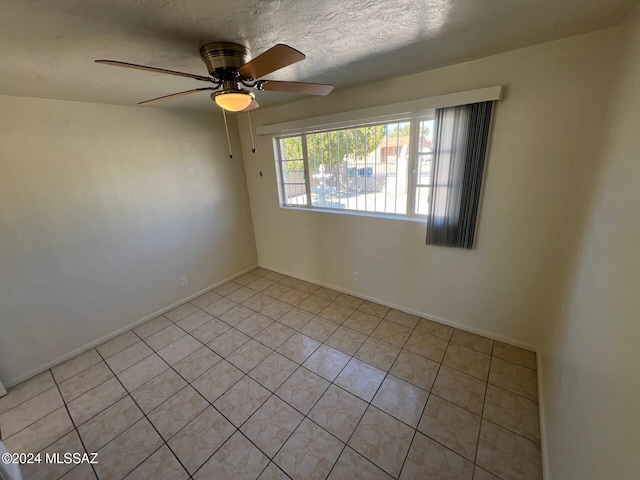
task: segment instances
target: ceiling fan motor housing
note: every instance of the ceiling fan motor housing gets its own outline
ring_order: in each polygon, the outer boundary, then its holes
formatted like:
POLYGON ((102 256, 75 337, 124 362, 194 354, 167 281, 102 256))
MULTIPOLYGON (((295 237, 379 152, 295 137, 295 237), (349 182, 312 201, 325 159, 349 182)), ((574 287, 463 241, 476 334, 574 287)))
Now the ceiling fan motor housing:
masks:
POLYGON ((250 52, 247 47, 235 43, 225 42, 212 42, 204 45, 200 47, 200 52, 201 58, 207 67, 209 74, 215 77, 223 77, 226 72, 234 72, 241 67, 251 59, 250 52))

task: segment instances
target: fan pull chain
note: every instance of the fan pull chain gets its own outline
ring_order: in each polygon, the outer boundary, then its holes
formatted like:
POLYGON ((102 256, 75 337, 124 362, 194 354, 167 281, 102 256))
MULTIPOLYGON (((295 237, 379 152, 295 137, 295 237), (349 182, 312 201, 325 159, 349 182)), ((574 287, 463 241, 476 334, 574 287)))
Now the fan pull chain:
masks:
POLYGON ((252 149, 252 153, 256 153, 256 151, 254 143, 253 128, 252 129, 251 116, 250 111, 247 112, 248 116, 249 126, 251 138, 252 149))
POLYGON ((231 146, 229 133, 226 115, 224 108, 220 109, 222 110, 225 127, 226 134, 227 138, 229 153, 229 158, 233 159, 231 146))

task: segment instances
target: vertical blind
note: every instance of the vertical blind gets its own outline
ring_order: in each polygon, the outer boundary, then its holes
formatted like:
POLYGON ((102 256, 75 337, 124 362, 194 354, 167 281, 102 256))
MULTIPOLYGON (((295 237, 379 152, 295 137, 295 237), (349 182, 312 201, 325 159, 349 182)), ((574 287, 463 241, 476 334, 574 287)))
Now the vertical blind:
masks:
POLYGON ((473 248, 477 217, 489 132, 493 101, 436 109, 436 117, 434 137, 435 149, 431 182, 426 241, 427 245, 444 246, 469 249, 473 248))

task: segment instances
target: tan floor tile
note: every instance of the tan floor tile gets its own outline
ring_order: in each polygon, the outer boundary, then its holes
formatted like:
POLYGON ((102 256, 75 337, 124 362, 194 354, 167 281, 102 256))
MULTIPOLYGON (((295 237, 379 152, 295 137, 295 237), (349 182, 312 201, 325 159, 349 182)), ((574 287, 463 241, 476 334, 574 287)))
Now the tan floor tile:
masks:
POLYGON ((70 378, 80 372, 100 362, 102 359, 95 349, 91 349, 74 357, 51 369, 51 371, 57 383, 61 383, 65 380, 70 378))
POLYGON ((488 421, 483 419, 478 448, 476 464, 505 480, 541 480, 541 461, 539 445, 488 421))
POLYGON ((278 353, 273 352, 258 365, 254 369, 249 372, 249 376, 274 393, 298 367, 299 365, 278 353))
POLYGON ((284 302, 294 306, 298 305, 303 301, 310 296, 310 293, 305 292, 296 288, 292 288, 292 289, 285 293, 280 296, 279 299, 284 302))
POLYGON ((283 295, 291 290, 291 287, 285 285, 281 283, 275 283, 263 290, 262 293, 272 297, 278 299, 283 295))
POLYGON ((84 463, 74 468, 69 472, 62 477, 61 480, 92 480, 97 479, 93 470, 88 463, 84 463))
POLYGON ((302 281, 296 278, 289 276, 284 276, 278 281, 286 286, 295 287, 301 283, 302 283, 302 281))
POLYGON ((212 320, 214 317, 206 312, 201 310, 197 310, 197 311, 176 322, 176 325, 186 332, 191 332, 197 328, 212 320))
POLYGON ((193 478, 197 480, 204 480, 228 478, 233 479, 254 479, 260 474, 268 463, 269 459, 259 450, 248 441, 240 432, 236 432, 203 466, 193 478))
POLYGON ((388 375, 382 383, 371 403, 380 409, 415 428, 418 424, 423 410, 429 396, 428 392, 419 388, 392 375, 388 375))
POLYGON ((389 372, 394 375, 427 391, 431 390, 434 381, 440 365, 433 361, 416 354, 402 350, 398 356, 389 372))
POLYGON ((273 320, 277 320, 293 308, 293 306, 280 300, 276 300, 263 307, 260 311, 261 314, 273 320))
POLYGON ((259 275, 253 271, 245 274, 235 279, 234 280, 235 283, 246 286, 247 285, 253 281, 259 278, 263 275, 259 275))
POLYGON ((186 384, 185 380, 172 369, 168 369, 132 392, 131 396, 145 413, 149 413, 155 408, 183 388, 186 384))
POLYGON ((124 477, 141 463, 156 450, 162 445, 162 440, 153 428, 147 419, 143 418, 139 421, 98 451, 98 463, 94 466, 98 476, 102 479, 118 479, 124 477))
POLYGON ((221 360, 222 358, 207 347, 202 347, 176 364, 172 367, 188 382, 191 382, 208 370, 221 360))
POLYGON ((348 364, 342 371, 335 380, 335 383, 351 393, 363 399, 369 403, 386 376, 385 372, 357 359, 351 359, 348 364))
POLYGON ((221 297, 219 294, 213 291, 210 291, 190 301, 190 303, 198 307, 199 308, 203 309, 215 301, 220 299, 221 297))
POLYGON ((304 281, 300 281, 295 287, 311 294, 318 290, 321 286, 308 282, 304 281))
POLYGON ((488 376, 490 362, 491 356, 454 343, 450 343, 448 347, 444 358, 442 364, 485 381, 487 380, 488 376))
POLYGON ((172 322, 162 315, 156 317, 133 329, 133 332, 141 338, 144 339, 165 328, 171 325, 172 322))
POLYGON ((346 447, 339 458, 331 472, 327 480, 393 480, 390 476, 349 447, 346 447))
POLYGON ((443 365, 440 369, 432 389, 432 393, 478 415, 482 414, 486 388, 487 384, 482 381, 458 371, 443 365))
POLYGON ((359 359, 382 370, 387 371, 390 369, 401 350, 400 348, 374 338, 369 337, 360 348, 354 356, 359 359))
POLYGON ((538 404, 535 402, 492 385, 488 385, 487 390, 483 417, 497 424, 523 436, 537 443, 540 443, 539 423, 538 414, 538 404))
POLYGON ((402 347, 411 334, 412 330, 409 328, 389 321, 383 320, 371 334, 371 336, 378 339, 399 347, 402 347))
POLYGON ((445 325, 435 321, 424 318, 420 318, 415 328, 420 331, 424 332, 430 335, 446 340, 450 340, 454 330, 452 327, 445 325))
POLYGON ((270 280, 266 278, 258 278, 247 285, 247 287, 257 291, 262 291, 264 290, 275 283, 273 280, 270 280))
POLYGON ((141 418, 143 417, 143 413, 129 396, 127 396, 79 427, 78 431, 88 451, 95 452, 119 435, 141 418))
POLYGON ((169 446, 190 474, 194 473, 232 435, 236 428, 212 407, 208 407, 181 430, 168 442, 169 446))
POLYGON ((274 456, 303 419, 303 415, 276 396, 272 396, 261 406, 241 428, 240 430, 264 452, 270 457, 274 456))
POLYGON ((317 316, 305 324, 305 326, 300 329, 300 333, 307 335, 323 343, 339 326, 339 324, 317 316))
POLYGON ((197 311, 199 309, 194 305, 190 303, 186 303, 179 306, 170 311, 165 313, 164 316, 170 320, 175 323, 176 322, 197 311))
POLYGON ((489 376, 489 383, 530 399, 534 401, 538 401, 537 390, 537 379, 535 371, 525 367, 494 357, 491 359, 491 370, 489 376))
POLYGON ((258 293, 257 291, 247 287, 242 287, 227 295, 227 298, 235 302, 239 303, 243 302, 258 293))
POLYGON ((118 377, 126 389, 131 392, 164 371, 170 367, 157 355, 155 354, 148 357, 129 368, 118 374, 118 377))
POLYGON ((64 453, 74 453, 84 454, 85 450, 76 432, 72 431, 44 449, 41 453, 41 463, 25 463, 20 466, 22 475, 25 480, 56 480, 72 469, 75 464, 55 463, 46 462, 46 455, 58 455, 63 461, 64 453))
POLYGON ((329 337, 325 343, 330 346, 339 350, 348 355, 354 355, 367 338, 367 336, 361 333, 346 327, 341 326, 329 337))
POLYGON ((238 305, 225 312, 218 316, 218 318, 227 324, 234 327, 243 321, 251 316, 256 312, 248 308, 241 305, 238 305))
POLYGON ((315 295, 311 295, 303 301, 296 306, 303 310, 316 315, 327 306, 332 302, 324 298, 315 295))
POLYGON ((11 436, 40 419, 51 413, 64 405, 61 395, 55 386, 45 391, 8 411, 0 415, 0 425, 2 429, 3 438, 11 436))
POLYGON ((153 350, 147 346, 144 342, 140 341, 106 359, 106 362, 113 372, 117 374, 123 371, 147 357, 153 354, 153 350))
POLYGON ((97 350, 103 358, 107 358, 132 345, 141 339, 130 330, 129 331, 115 337, 96 347, 97 350))
POLYGON ((341 295, 341 292, 325 287, 321 287, 316 290, 312 293, 317 296, 324 298, 330 301, 333 301, 341 295))
POLYGON ((313 421, 337 437, 344 442, 347 442, 367 408, 367 403, 343 389, 332 384, 312 409, 308 416, 313 421))
POLYGON ((448 343, 447 341, 427 334, 418 330, 414 330, 404 346, 405 349, 440 363, 444 356, 448 343))
POLYGON ((186 335, 158 351, 158 355, 165 360, 168 364, 173 365, 190 355, 203 346, 201 343, 190 335, 186 335))
POLYGON ((488 472, 480 467, 476 465, 474 472, 473 480, 500 480, 499 478, 488 472))
POLYGON ((394 322, 399 324, 410 328, 414 328, 418 322, 418 316, 406 313, 395 309, 391 309, 384 318, 385 320, 394 322))
POLYGON ((165 444, 127 476, 125 480, 141 480, 158 479, 185 480, 189 477, 188 474, 167 446, 165 444))
POLYGON ((170 326, 153 334, 145 339, 145 343, 151 347, 156 352, 185 335, 185 331, 181 329, 175 325, 170 325, 170 326))
POLYGON ((491 354, 493 347, 493 340, 482 336, 461 330, 455 328, 455 330, 450 341, 487 354, 491 354))
POLYGON ((348 307, 334 302, 330 304, 318 313, 318 316, 334 322, 340 324, 344 323, 355 310, 354 308, 348 307))
POLYGON ((253 339, 250 340, 227 357, 226 360, 234 365, 245 373, 248 373, 268 356, 272 353, 272 350, 253 339))
POLYGON ((191 332, 191 335, 199 341, 206 344, 213 340, 224 333, 229 330, 230 327, 224 322, 214 318, 214 319, 197 328, 191 332))
POLYGON ((384 318, 388 312, 389 312, 390 308, 370 301, 365 301, 357 309, 363 312, 374 315, 380 318, 384 318))
POLYGON ((65 402, 69 402, 90 390, 114 375, 104 362, 101 362, 81 372, 59 384, 60 391, 65 402))
POLYGON ((394 477, 398 476, 412 440, 414 433, 413 429, 389 415, 370 405, 348 444, 348 445, 394 477))
POLYGON ((267 271, 266 275, 265 273, 265 278, 275 281, 279 281, 286 277, 282 274, 277 272, 271 271, 267 271))
POLYGON ((383 319, 377 316, 358 310, 356 310, 344 323, 343 325, 366 335, 370 335, 380 323, 383 319))
POLYGON ((338 297, 335 298, 334 302, 354 309, 358 308, 365 301, 362 299, 345 293, 341 293, 338 297))
POLYGON ((149 419, 165 440, 168 440, 188 423, 208 407, 208 402, 196 391, 191 386, 187 386, 161 404, 148 415, 149 419))
POLYGON ((534 370, 537 370, 536 357, 535 352, 516 347, 501 342, 495 341, 493 351, 493 356, 503 359, 534 370))
POLYGON ((321 343, 312 338, 300 333, 296 333, 277 349, 278 352, 297 363, 302 364, 320 345, 321 343))
POLYGON ((268 390, 249 377, 245 376, 229 389, 220 397, 216 401, 213 405, 219 411, 230 421, 237 427, 239 427, 268 399, 271 394, 268 390))
POLYGON ((261 294, 263 293, 258 293, 242 303, 242 305, 256 312, 260 311, 263 308, 275 300, 267 295, 261 294))
POLYGON ((289 478, 275 463, 270 463, 267 467, 258 478, 258 480, 289 480, 289 478))
POLYGON ((111 378, 67 404, 68 410, 76 426, 79 426, 127 395, 126 391, 116 377, 111 378))
POLYGON ((214 292, 220 295, 227 295, 238 289, 242 287, 242 285, 232 281, 230 281, 213 289, 214 292))
POLYGON ((274 322, 257 335, 255 337, 256 340, 272 349, 276 349, 295 333, 295 330, 279 323, 274 322))
POLYGON ((8 451, 13 453, 38 452, 68 433, 73 430, 73 425, 65 407, 61 407, 53 412, 18 432, 14 435, 2 439, 5 446, 8 451))
POLYGON ((399 480, 424 480, 422 479, 445 480, 453 479, 460 480, 471 480, 474 466, 473 463, 467 460, 418 432, 417 432, 401 474, 399 480))
POLYGON ((461 455, 473 461, 475 457, 481 418, 432 394, 430 397, 419 425, 418 430, 461 455))
POLYGON ((332 382, 349 361, 350 357, 340 351, 326 345, 322 345, 304 362, 303 366, 315 373, 332 382))
POLYGON ((324 430, 306 418, 284 445, 274 460, 290 477, 297 479, 319 480, 325 479, 342 451, 344 444, 324 430))
POLYGON ((243 321, 236 326, 237 330, 251 337, 253 337, 262 331, 274 322, 272 320, 258 313, 254 313, 254 314, 243 321))
POLYGON ((306 415, 326 390, 330 383, 321 377, 301 366, 276 392, 280 398, 301 412, 306 415))
POLYGON ((208 313, 212 315, 221 319, 221 315, 230 310, 238 305, 237 303, 227 298, 222 298, 215 301, 203 309, 208 313))
POLYGON ((0 398, 0 414, 1 414, 55 386, 55 383, 51 374, 51 371, 48 370, 9 389, 7 395, 0 398))
POLYGON ((237 330, 232 328, 206 345, 221 356, 226 357, 248 341, 250 337, 237 330))
POLYGON ((243 372, 227 361, 222 360, 195 380, 190 384, 203 396, 212 403, 234 384, 244 376, 243 372))

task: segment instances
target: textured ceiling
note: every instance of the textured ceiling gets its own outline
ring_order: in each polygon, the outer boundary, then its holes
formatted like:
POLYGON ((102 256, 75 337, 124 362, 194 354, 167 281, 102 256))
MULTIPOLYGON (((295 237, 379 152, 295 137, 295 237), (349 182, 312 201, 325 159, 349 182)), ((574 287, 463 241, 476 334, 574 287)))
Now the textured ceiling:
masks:
MULTIPOLYGON (((333 83, 338 89, 413 73, 619 24, 639 0, 425 0, 419 1, 301 0, 0 0, 0 94, 15 95, 127 105, 135 105, 138 101, 202 86, 195 80, 95 64, 94 59, 111 59, 207 75, 197 50, 201 44, 213 41, 231 41, 247 45, 254 56, 277 43, 285 43, 307 54, 306 60, 268 76, 274 79, 333 83)), ((206 91, 146 108, 215 108, 206 91)), ((262 105, 281 103, 297 97, 281 93, 259 92, 258 99, 262 105)))

